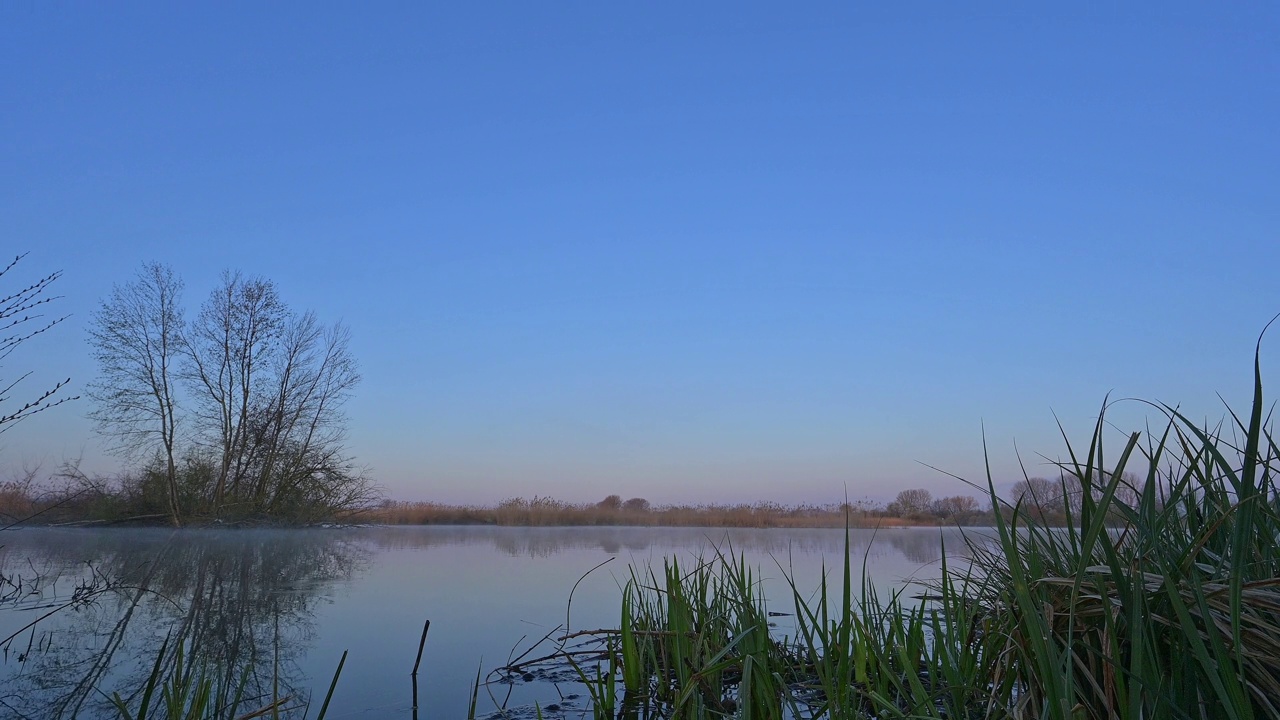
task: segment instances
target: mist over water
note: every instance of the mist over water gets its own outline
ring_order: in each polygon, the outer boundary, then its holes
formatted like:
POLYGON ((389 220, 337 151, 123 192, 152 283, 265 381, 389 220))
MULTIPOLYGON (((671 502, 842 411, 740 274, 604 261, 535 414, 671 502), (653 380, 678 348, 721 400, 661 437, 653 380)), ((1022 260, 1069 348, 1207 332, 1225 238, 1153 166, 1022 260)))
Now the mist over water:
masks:
MULTIPOLYGON (((128 698, 139 691, 161 648, 182 645, 190 658, 218 669, 230 686, 244 678, 247 694, 269 701, 273 680, 281 693, 318 706, 343 650, 350 651, 328 717, 412 717, 410 674, 424 620, 432 621, 418 678, 422 716, 464 718, 476 672, 500 666, 544 636, 617 625, 622 588, 634 567, 676 556, 683 566, 732 552, 757 567, 771 610, 791 611, 787 574, 802 588, 816 588, 824 570, 838 578, 845 544, 844 530, 808 529, 434 527, 289 529, 291 530, 27 529, 0 534, 0 566, 13 584, 0 608, 0 638, 13 635, 0 652, 0 718, 107 718, 111 693, 128 698)), ((943 542, 951 559, 963 557, 964 542, 954 529, 850 530, 849 549, 854 568, 862 566, 878 589, 895 588, 910 580, 937 577, 943 542)), ((583 691, 536 683, 511 688, 510 707, 583 691)), ((482 691, 480 710, 492 710, 492 701, 482 691)), ((784 616, 777 631, 788 632, 784 616)))

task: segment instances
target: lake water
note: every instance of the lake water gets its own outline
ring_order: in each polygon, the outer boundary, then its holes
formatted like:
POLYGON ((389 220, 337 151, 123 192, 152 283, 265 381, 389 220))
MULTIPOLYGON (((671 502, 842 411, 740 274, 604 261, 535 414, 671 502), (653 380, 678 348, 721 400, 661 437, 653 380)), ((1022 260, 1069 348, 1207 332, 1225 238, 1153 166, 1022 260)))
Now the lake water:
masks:
MULTIPOLYGON (((759 569, 770 611, 793 610, 784 572, 802 589, 817 588, 824 566, 838 579, 845 545, 844 530, 798 529, 405 527, 284 530, 107 530, 25 529, 0 533, 0 568, 16 582, 0 605, 0 638, 17 633, 0 651, 0 718, 107 718, 107 695, 136 693, 167 636, 184 638, 190 655, 245 673, 250 685, 268 693, 276 667, 281 688, 311 701, 313 718, 344 649, 349 652, 328 718, 413 718, 411 674, 424 621, 431 622, 419 672, 419 718, 464 718, 477 670, 487 673, 549 634, 618 626, 622 588, 634 567, 676 556, 684 564, 731 550, 759 569), (18 629, 70 602, 29 629, 18 629)), ((954 529, 851 530, 850 553, 880 590, 902 587, 908 580, 937 577, 943 545, 952 556, 965 545, 954 529)), ((511 709, 558 701, 576 718, 585 706, 581 685, 536 682, 490 685, 480 696, 479 715, 497 709, 489 689, 511 709)), ((779 616, 779 635, 788 632, 787 618, 779 616)))

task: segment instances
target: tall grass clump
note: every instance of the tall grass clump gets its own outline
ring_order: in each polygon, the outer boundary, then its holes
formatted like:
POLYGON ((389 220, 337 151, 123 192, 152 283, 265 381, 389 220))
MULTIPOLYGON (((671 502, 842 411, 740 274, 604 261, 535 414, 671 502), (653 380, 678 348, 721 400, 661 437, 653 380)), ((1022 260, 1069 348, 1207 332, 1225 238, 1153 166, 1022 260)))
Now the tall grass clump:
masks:
POLYGON ((685 717, 719 716, 733 711, 741 700, 749 704, 758 718, 780 718, 781 712, 777 655, 784 650, 771 637, 767 611, 756 591, 756 578, 743 559, 718 555, 714 571, 700 561, 693 570, 685 573, 675 559, 666 560, 660 574, 651 567, 642 572, 634 571, 624 593, 620 631, 612 648, 620 673, 626 708, 662 708, 685 717))
MULTIPOLYGON (((869 581, 855 579, 847 547, 838 591, 823 581, 816 593, 806 594, 791 582, 794 613, 769 613, 759 591, 759 577, 741 557, 718 553, 711 561, 698 560, 686 571, 677 559, 667 559, 660 568, 634 569, 623 591, 620 623, 617 629, 579 632, 565 638, 592 635, 603 651, 565 651, 538 659, 570 662, 587 685, 597 718, 781 718, 980 717, 1008 697, 1011 680, 992 682, 1003 646, 997 634, 974 633, 982 613, 947 579, 927 604, 899 592, 882 601, 869 581), (778 635, 772 621, 777 615, 793 615, 795 636, 778 635), (599 657, 593 668, 583 660, 599 657)), ((528 666, 505 669, 522 674, 528 666)))
POLYGON ((1151 403, 1167 420, 1154 436, 1129 435, 1115 455, 1107 452, 1105 406, 1086 448, 1067 443, 1067 460, 1059 464, 1064 478, 1078 479, 1079 495, 1068 503, 1068 526, 1057 530, 1036 522, 1030 508, 1020 505, 996 514, 996 544, 974 543, 977 566, 985 574, 984 583, 968 585, 968 593, 991 618, 991 630, 1006 638, 1001 671, 1015 677, 1017 690, 1007 706, 1012 716, 1043 718, 1280 718, 1280 501, 1276 481, 1278 449, 1268 408, 1264 405, 1259 354, 1255 351, 1253 401, 1243 416, 1228 408, 1228 419, 1214 428, 1195 423, 1174 406, 1151 403))
POLYGON ((950 568, 944 560, 941 580, 925 595, 908 594, 909 588, 895 591, 882 599, 864 572, 856 580, 846 544, 838 595, 824 577, 815 596, 806 598, 790 580, 796 614, 796 638, 788 645, 795 654, 796 681, 790 687, 795 705, 803 709, 794 716, 831 719, 896 717, 963 718, 997 715, 1012 691, 1012 680, 1000 669, 1000 636, 987 630, 986 613, 968 598, 967 589, 976 581, 970 574, 950 568))
MULTIPOLYGON (((306 719, 310 706, 308 701, 289 695, 279 695, 278 680, 273 679, 271 696, 267 698, 248 696, 250 668, 246 666, 233 682, 234 675, 190 658, 184 644, 178 641, 169 652, 170 639, 166 638, 143 685, 130 698, 115 692, 109 696, 113 717, 124 720, 237 720, 295 718, 306 719)), ((315 720, 324 720, 347 656, 344 651, 315 720)))

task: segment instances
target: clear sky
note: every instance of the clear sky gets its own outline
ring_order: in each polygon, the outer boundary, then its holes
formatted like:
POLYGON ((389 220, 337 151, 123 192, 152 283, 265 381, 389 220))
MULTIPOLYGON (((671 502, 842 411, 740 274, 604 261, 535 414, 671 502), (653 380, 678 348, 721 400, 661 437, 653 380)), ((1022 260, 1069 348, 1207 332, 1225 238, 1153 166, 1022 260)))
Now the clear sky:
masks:
MULTIPOLYGON (((8 255, 31 251, 13 282, 62 268, 60 308, 73 317, 6 360, 4 377, 33 368, 28 391, 70 374, 77 389, 95 377, 84 328, 100 299, 150 259, 170 264, 187 282, 186 305, 196 309, 225 267, 275 279, 289 304, 350 325, 364 380, 350 406, 351 449, 394 498, 484 503, 537 494, 584 502, 617 493, 659 503, 717 501, 837 502, 845 495, 885 499, 910 486, 951 494, 966 489, 921 463, 980 479, 985 431, 998 483, 1017 480, 1015 442, 1033 475, 1062 450, 1054 415, 1083 443, 1106 393, 1181 403, 1194 417, 1220 418, 1222 403, 1247 400, 1254 340, 1280 304, 1280 11, 1275 4, 1154 3, 1096 10, 1048 10, 1023 4, 835 3, 524 3, 473 3, 17 4, 0 5, 0 230, 8 255)), ((89 467, 109 469, 79 400, 0 435, 0 466, 57 462, 81 453, 89 467)), ((1116 423, 1140 428, 1146 409, 1132 402, 1117 409, 1116 423)), ((1280 336, 1263 344, 1264 368, 1280 368, 1280 336)))

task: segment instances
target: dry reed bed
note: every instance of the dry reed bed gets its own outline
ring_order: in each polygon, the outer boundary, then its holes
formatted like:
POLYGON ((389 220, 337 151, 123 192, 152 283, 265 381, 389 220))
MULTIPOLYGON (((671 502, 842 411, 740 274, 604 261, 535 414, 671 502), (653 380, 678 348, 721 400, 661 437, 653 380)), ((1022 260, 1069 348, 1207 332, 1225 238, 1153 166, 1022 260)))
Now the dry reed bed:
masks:
POLYGON ((851 527, 886 527, 918 524, 911 521, 863 510, 853 510, 847 515, 838 505, 822 506, 786 506, 770 503, 727 505, 672 505, 639 510, 602 508, 595 504, 572 504, 537 496, 532 500, 513 498, 493 507, 454 505, 425 502, 389 502, 359 514, 360 521, 391 525, 479 524, 505 526, 637 526, 779 528, 844 528, 847 519, 851 527))

